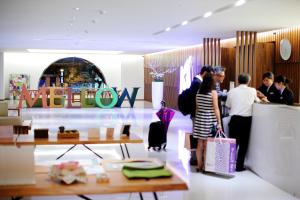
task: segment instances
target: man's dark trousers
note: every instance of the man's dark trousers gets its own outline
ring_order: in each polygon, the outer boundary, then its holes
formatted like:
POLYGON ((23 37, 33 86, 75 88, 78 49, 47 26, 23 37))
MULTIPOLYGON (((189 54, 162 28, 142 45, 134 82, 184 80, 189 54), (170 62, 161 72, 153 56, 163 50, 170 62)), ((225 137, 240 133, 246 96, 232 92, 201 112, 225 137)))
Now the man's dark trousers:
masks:
POLYGON ((246 117, 235 115, 234 114, 231 118, 229 125, 229 134, 230 138, 235 138, 236 140, 237 147, 238 151, 236 167, 237 171, 240 171, 244 169, 244 162, 248 147, 251 125, 252 121, 252 117, 246 117))

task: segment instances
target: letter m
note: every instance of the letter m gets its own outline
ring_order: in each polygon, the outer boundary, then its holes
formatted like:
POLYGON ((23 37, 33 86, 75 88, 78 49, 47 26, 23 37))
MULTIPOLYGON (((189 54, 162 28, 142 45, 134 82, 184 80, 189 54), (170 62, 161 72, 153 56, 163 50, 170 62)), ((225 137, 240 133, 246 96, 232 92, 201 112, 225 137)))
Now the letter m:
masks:
POLYGON ((36 101, 37 101, 40 96, 41 94, 42 96, 42 104, 43 108, 47 108, 47 97, 46 90, 45 86, 41 87, 38 91, 34 93, 34 98, 32 99, 30 94, 25 85, 22 86, 22 91, 20 95, 19 102, 19 108, 22 108, 22 101, 25 100, 28 104, 29 107, 32 107, 36 101))

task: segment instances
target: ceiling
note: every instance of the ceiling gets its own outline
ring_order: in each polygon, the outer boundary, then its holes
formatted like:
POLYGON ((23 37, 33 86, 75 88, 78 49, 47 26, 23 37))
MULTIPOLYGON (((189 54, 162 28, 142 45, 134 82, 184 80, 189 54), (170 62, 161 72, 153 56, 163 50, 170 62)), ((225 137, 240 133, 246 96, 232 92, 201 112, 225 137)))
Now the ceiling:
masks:
POLYGON ((250 0, 244 5, 237 7, 232 6, 236 0, 0 0, 0 51, 21 51, 25 49, 61 49, 84 50, 109 50, 122 51, 127 54, 143 54, 173 49, 202 43, 202 37, 218 37, 222 39, 234 37, 237 30, 246 30, 259 32, 300 25, 300 0, 250 0), (167 32, 162 32, 165 28, 178 25, 182 22, 194 18, 194 21, 184 26, 179 26, 167 32), (203 15, 209 11, 217 11, 211 16, 205 19, 203 15))

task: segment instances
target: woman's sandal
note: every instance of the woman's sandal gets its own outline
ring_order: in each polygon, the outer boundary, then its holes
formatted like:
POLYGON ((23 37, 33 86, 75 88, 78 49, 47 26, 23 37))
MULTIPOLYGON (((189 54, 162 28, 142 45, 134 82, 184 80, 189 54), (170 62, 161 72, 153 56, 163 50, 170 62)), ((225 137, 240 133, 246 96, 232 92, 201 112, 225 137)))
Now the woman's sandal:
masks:
POLYGON ((204 173, 205 172, 203 168, 196 167, 196 172, 200 172, 204 173))

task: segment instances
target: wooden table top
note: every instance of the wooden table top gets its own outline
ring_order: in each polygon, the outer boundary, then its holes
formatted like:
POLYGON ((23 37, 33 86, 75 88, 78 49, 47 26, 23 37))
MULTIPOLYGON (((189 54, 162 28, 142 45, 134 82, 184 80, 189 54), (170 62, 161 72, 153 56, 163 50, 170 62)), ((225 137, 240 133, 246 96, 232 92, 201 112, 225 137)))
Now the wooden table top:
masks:
POLYGON ((58 139, 56 135, 50 135, 50 137, 48 138, 39 139, 35 139, 33 135, 31 134, 22 134, 18 136, 14 135, 12 139, 0 139, 0 145, 14 145, 12 144, 19 145, 55 145, 76 144, 110 144, 131 143, 143 143, 143 139, 138 136, 132 133, 131 133, 129 137, 125 138, 121 138, 120 135, 115 135, 114 138, 108 138, 104 137, 96 138, 89 138, 86 136, 81 136, 78 138, 59 138, 58 139))
POLYGON ((173 174, 172 177, 166 178, 144 179, 137 179, 129 180, 123 175, 121 171, 106 171, 110 179, 108 183, 97 183, 96 179, 96 175, 88 175, 88 183, 76 183, 69 185, 64 184, 56 182, 51 180, 48 174, 48 167, 36 167, 36 185, 24 185, 4 186, 0 186, 0 196, 35 196, 42 195, 40 196, 53 195, 74 195, 97 194, 131 193, 132 192, 149 192, 164 191, 183 190, 187 190, 188 188, 187 184, 178 176, 172 167, 167 165, 167 168, 172 171, 173 174))

